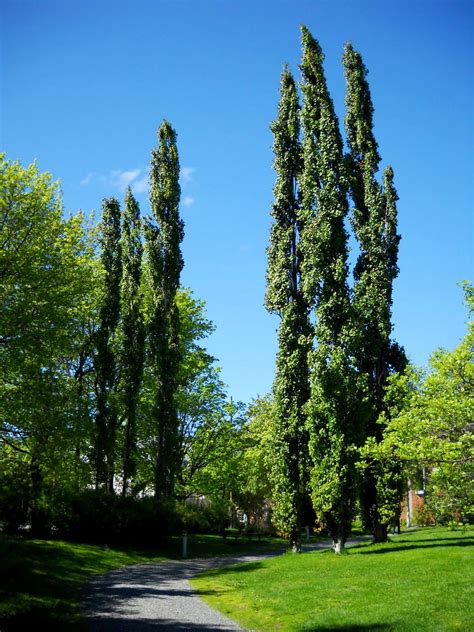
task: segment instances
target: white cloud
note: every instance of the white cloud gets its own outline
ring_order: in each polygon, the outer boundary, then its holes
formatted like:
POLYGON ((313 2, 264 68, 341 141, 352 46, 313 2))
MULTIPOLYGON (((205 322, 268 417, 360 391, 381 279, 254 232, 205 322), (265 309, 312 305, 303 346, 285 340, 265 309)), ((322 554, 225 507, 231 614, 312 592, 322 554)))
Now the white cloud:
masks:
POLYGON ((95 172, 89 172, 86 177, 82 180, 81 180, 80 184, 81 186, 85 186, 89 185, 95 176, 96 175, 95 172))
POLYGON ((183 184, 189 183, 189 182, 193 180, 193 175, 195 171, 195 167, 185 166, 181 168, 180 173, 183 184))
POLYGON ((110 176, 111 184, 117 187, 121 191, 123 191, 137 179, 141 172, 140 168, 127 171, 115 170, 110 172, 110 176))
POLYGON ((137 194, 143 193, 147 191, 149 187, 149 178, 148 174, 146 174, 141 178, 139 179, 134 181, 132 185, 133 192, 137 194))
POLYGON ((194 198, 190 197, 191 196, 186 196, 185 198, 184 196, 183 203, 184 207, 189 208, 194 204, 194 198))

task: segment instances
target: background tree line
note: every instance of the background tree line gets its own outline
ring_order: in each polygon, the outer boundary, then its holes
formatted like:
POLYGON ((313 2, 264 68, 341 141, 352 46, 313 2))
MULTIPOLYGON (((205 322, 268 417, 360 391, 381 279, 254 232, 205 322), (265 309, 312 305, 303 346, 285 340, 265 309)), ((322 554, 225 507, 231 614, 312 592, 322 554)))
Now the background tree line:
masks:
POLYGON ((239 499, 238 480, 243 481, 242 455, 252 442, 244 406, 230 401, 214 358, 206 350, 202 342, 215 328, 205 313, 205 304, 179 285, 183 262, 179 246, 184 234, 179 212, 179 162, 174 129, 165 121, 158 131, 158 144, 152 153, 150 175, 150 217, 141 218, 138 202, 129 187, 122 207, 117 198, 104 199, 98 225, 79 214, 66 218, 58 184, 47 174, 39 174, 35 163, 26 169, 2 156, 0 166, 1 304, 0 337, 0 519, 11 532, 28 523, 36 535, 56 532, 77 537, 154 537, 187 522, 198 528, 218 528, 227 522, 229 498, 239 499), (208 506, 200 511, 179 502, 193 495, 206 496, 208 506))

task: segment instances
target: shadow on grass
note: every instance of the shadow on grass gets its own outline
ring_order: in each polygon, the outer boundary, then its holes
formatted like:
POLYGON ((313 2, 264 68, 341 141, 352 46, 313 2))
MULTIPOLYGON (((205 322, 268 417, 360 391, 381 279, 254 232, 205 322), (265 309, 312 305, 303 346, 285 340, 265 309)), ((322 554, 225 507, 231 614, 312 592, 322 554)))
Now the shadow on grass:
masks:
MULTIPOLYGON (((245 536, 241 536, 236 541, 231 535, 225 539, 220 535, 209 536, 194 534, 188 536, 188 559, 243 555, 248 554, 264 554, 271 553, 276 551, 280 552, 285 546, 285 540, 278 538, 263 538, 259 540, 254 539, 250 540, 245 536)), ((173 544, 175 550, 181 551, 181 536, 176 536, 169 539, 173 544)))
POLYGON ((370 545, 350 547, 353 552, 359 554, 384 554, 402 551, 421 549, 446 548, 451 547, 466 547, 474 545, 474 537, 468 537, 461 539, 444 538, 440 539, 431 539, 412 541, 408 541, 405 545, 404 541, 397 540, 396 542, 390 542, 382 548, 376 548, 370 545))
MULTIPOLYGON (((108 571, 117 565, 116 558, 124 564, 132 562, 131 550, 109 550, 105 547, 33 540, 2 536, 0 540, 0 631, 5 632, 12 630, 30 630, 44 628, 48 630, 66 630, 81 629, 79 609, 78 602, 82 585, 95 574, 108 571)), ((147 554, 142 554, 143 558, 148 559, 147 554)))
POLYGON ((359 625, 345 624, 334 626, 327 626, 307 627, 303 628, 304 632, 361 632, 365 631, 382 632, 390 632, 396 629, 396 624, 392 623, 378 623, 374 624, 369 624, 359 625))
MULTIPOLYGON (((218 630, 222 631, 226 630, 229 632, 232 628, 225 627, 221 624, 213 625, 208 623, 202 624, 197 623, 181 622, 178 620, 162 619, 158 621, 148 619, 136 618, 127 620, 121 619, 107 618, 106 620, 94 622, 101 625, 100 630, 106 632, 117 630, 124 632, 134 632, 156 630, 163 630, 189 632, 201 632, 207 630, 218 630)), ((362 632, 366 631, 373 632, 390 632, 396 629, 395 624, 381 624, 351 625, 307 627, 303 629, 306 632, 362 632)))
POLYGON ((24 632, 28 630, 38 630, 43 629, 49 632, 63 632, 66 628, 66 624, 68 630, 82 632, 82 630, 77 623, 70 626, 63 621, 59 620, 54 621, 49 608, 41 608, 37 607, 34 612, 17 614, 10 617, 0 617, 0 629, 4 632, 24 632))
MULTIPOLYGON (((215 576, 219 576, 224 575, 230 573, 238 573, 254 571, 261 569, 263 565, 258 561, 253 562, 246 562, 239 564, 233 564, 229 565, 221 566, 207 570, 199 574, 199 576, 206 577, 215 576)), ((204 594, 200 590, 198 594, 204 594)))
MULTIPOLYGON (((474 543, 474 536, 456 535, 452 537, 446 537, 442 538, 438 537, 434 538, 418 539, 417 538, 416 543, 431 543, 435 541, 438 542, 449 542, 470 541, 474 543)), ((392 543, 404 542, 404 535, 395 540, 391 540, 392 543)))

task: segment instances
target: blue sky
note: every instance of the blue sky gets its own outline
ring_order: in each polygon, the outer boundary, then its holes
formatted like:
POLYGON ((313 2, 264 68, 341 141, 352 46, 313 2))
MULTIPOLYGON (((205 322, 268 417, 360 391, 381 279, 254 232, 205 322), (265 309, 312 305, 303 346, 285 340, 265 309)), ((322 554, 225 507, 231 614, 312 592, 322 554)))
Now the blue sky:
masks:
POLYGON ((147 167, 159 124, 166 117, 177 130, 182 172, 182 214, 185 224, 183 283, 207 302, 208 316, 218 326, 207 347, 219 360, 232 397, 246 401, 270 391, 274 369, 278 320, 264 311, 265 271, 273 180, 270 123, 276 114, 280 71, 286 62, 298 77, 300 50, 299 24, 304 23, 318 39, 326 55, 326 77, 341 122, 344 115, 344 81, 341 59, 344 43, 349 39, 365 58, 375 109, 375 131, 384 165, 392 164, 399 194, 400 274, 394 286, 394 334, 414 362, 423 364, 437 346, 454 347, 464 333, 466 316, 457 282, 473 276, 473 135, 474 4, 458 0, 392 1, 374 0, 251 1, 209 0, 142 1, 64 0, 60 2, 1 0, 1 89, 0 148, 26 165, 36 158, 40 169, 61 180, 67 210, 99 211, 103 196, 122 196, 125 185, 131 182, 145 215, 148 211, 146 184, 147 167))

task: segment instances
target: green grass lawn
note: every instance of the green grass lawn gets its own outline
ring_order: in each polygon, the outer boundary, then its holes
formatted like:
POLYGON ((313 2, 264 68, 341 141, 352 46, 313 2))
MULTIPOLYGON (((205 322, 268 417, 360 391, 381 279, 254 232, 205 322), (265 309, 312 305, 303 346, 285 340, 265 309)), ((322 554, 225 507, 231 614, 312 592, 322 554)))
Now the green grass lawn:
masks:
POLYGON ((248 564, 237 565, 207 572, 191 581, 208 603, 250 630, 391 631, 431 632, 449 630, 474 631, 473 602, 474 561, 473 554, 474 532, 472 528, 464 533, 438 528, 427 528, 394 537, 389 543, 381 545, 362 544, 348 550, 347 555, 337 556, 331 551, 312 552, 299 555, 289 554, 248 564))
MULTIPOLYGON (((30 540, 17 537, 0 536, 0 631, 45 629, 50 630, 85 630, 79 611, 80 590, 94 575, 104 573, 118 567, 132 564, 178 558, 181 551, 181 538, 172 538, 158 551, 137 551, 55 541, 30 540)), ((238 554, 243 552, 272 550, 282 547, 283 541, 275 538, 250 542, 245 538, 225 540, 220 536, 194 535, 189 537, 189 557, 200 557, 238 554)))

